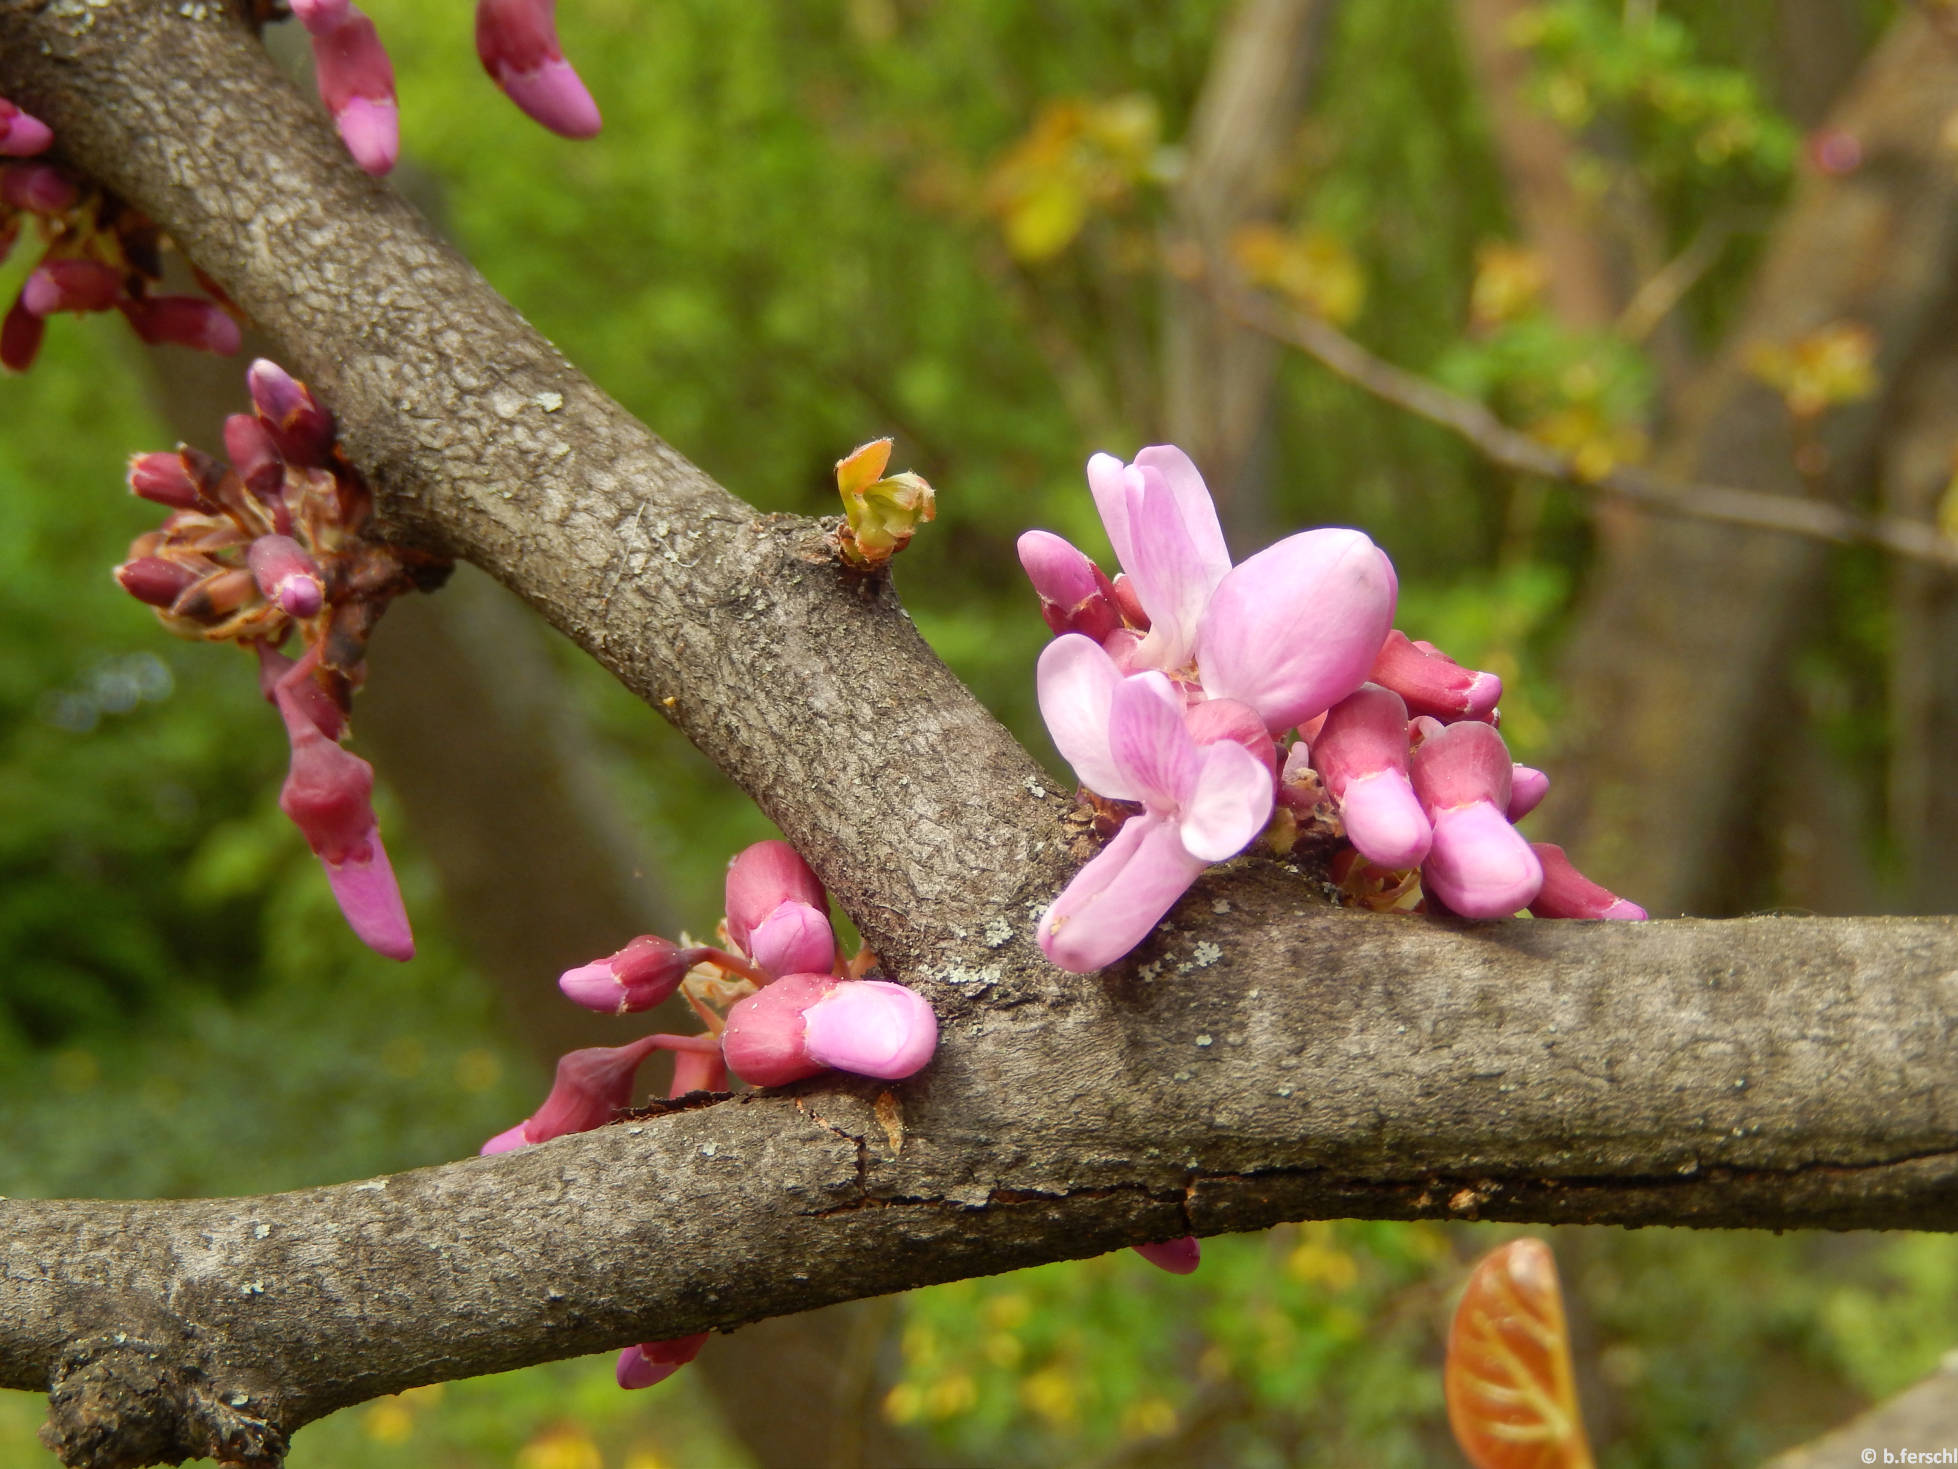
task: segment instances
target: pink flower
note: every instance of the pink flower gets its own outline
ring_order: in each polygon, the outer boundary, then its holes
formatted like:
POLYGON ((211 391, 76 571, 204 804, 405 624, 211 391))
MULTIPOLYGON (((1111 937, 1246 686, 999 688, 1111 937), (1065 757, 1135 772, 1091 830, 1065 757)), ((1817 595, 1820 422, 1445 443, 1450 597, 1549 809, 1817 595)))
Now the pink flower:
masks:
POLYGON ((332 416, 307 387, 271 360, 262 358, 255 360, 247 371, 247 385, 258 415, 278 454, 290 463, 304 467, 322 466, 333 446, 336 432, 332 416))
POLYGON ((846 980, 827 974, 793 974, 779 978, 730 1008, 721 1038, 722 1052, 730 1069, 743 1080, 757 1086, 781 1086, 831 1068, 889 1080, 908 1078, 926 1065, 935 1051, 938 1024, 929 1004, 913 991, 885 981, 846 980))
POLYGON ((1364 857, 1385 867, 1398 869, 1418 866, 1430 851, 1433 830, 1409 780, 1408 712, 1401 696, 1369 682, 1331 708, 1310 745, 1311 761, 1338 807, 1349 840, 1364 857))
POLYGON ((713 951, 700 948, 684 948, 658 935, 642 935, 608 957, 563 972, 558 983, 563 994, 578 1004, 599 1013, 621 1015, 653 1008, 677 991, 691 966, 713 951))
POLYGON ((588 138, 601 131, 601 115, 591 95, 563 53, 554 26, 555 0, 479 0, 476 17, 476 45, 485 71, 521 110, 546 128, 569 138, 588 138))
POLYGON ((1132 1247, 1134 1252, 1153 1265, 1171 1274, 1184 1275, 1193 1273, 1199 1267, 1201 1256, 1200 1243, 1194 1236, 1132 1247))
POLYGON ((654 1034, 622 1047, 580 1049, 565 1054, 558 1061, 554 1084, 544 1103, 527 1120, 487 1141, 480 1151, 488 1155, 600 1127, 630 1104, 637 1071, 647 1056, 675 1038, 654 1034))
POLYGON ((247 563, 262 594, 292 618, 309 618, 318 614, 325 602, 325 590, 319 567, 304 547, 290 537, 272 534, 255 537, 247 552, 247 563))
POLYGON ((1499 701, 1503 689, 1498 675, 1465 668, 1430 643, 1411 640, 1399 630, 1392 630, 1380 647, 1369 676, 1370 680, 1399 694, 1412 714, 1433 716, 1445 720, 1471 719, 1488 720, 1499 701))
POLYGON ((124 285, 122 273, 100 262, 82 259, 47 260, 34 270, 22 287, 20 301, 25 310, 36 316, 44 318, 59 312, 88 312, 109 309, 124 285))
POLYGON ((1528 906, 1531 913, 1538 918, 1593 919, 1624 921, 1644 921, 1648 916, 1643 907, 1617 896, 1584 876, 1572 865, 1561 846, 1548 843, 1532 843, 1532 849, 1541 861, 1544 877, 1540 890, 1528 906))
POLYGON ((1113 962, 1138 944, 1209 863, 1226 860, 1247 846, 1269 820, 1273 799, 1273 766, 1230 737, 1200 746, 1185 721, 1182 702, 1163 674, 1122 675, 1104 650, 1086 637, 1069 633, 1044 650, 1038 671, 1039 705, 1059 748, 1085 786, 1110 799, 1139 801, 1144 807, 1068 885, 1040 921, 1037 937, 1049 959, 1063 969, 1083 974, 1113 962))
POLYGON ((615 1378, 622 1389, 643 1389, 664 1380, 695 1358, 710 1337, 710 1333, 700 1333, 676 1339, 644 1343, 625 1349, 616 1361, 615 1378))
POLYGON ((0 98, 0 156, 13 157, 25 157, 40 153, 51 145, 53 134, 46 125, 4 98, 0 98))
POLYGON ((115 303, 139 338, 149 345, 176 345, 227 356, 237 353, 242 343, 242 332, 237 322, 217 304, 192 296, 159 294, 122 298, 115 303))
POLYGON ((785 840, 766 840, 746 848, 730 865, 725 893, 728 933, 736 945, 770 975, 827 972, 833 968, 836 947, 827 915, 828 898, 816 874, 785 840))
POLYGON ((1459 915, 1475 920, 1510 916, 1534 900, 1545 878, 1539 858, 1507 818, 1513 769, 1506 745, 1491 725, 1475 722, 1428 726, 1410 761, 1411 781, 1434 827, 1432 847, 1422 869, 1423 890, 1459 915))

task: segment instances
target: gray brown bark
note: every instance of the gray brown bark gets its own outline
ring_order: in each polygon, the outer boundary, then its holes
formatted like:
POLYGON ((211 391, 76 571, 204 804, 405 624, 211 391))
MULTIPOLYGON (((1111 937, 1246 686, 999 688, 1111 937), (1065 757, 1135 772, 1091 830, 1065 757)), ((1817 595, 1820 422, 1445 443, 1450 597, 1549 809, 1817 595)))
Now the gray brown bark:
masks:
POLYGON ((293 1429, 336 1407, 411 1386, 1156 1239, 1337 1215, 1836 1227, 1958 1228, 1958 1031, 1947 1020, 1958 975, 1958 924, 1946 919, 1457 925, 1329 910, 1309 873, 1251 859, 1207 876, 1134 960, 1096 977, 1058 975, 1030 944, 1031 921, 1086 849, 1064 795, 921 644, 886 583, 842 571, 816 524, 754 514, 625 415, 542 341, 392 195, 351 168, 318 117, 230 25, 157 2, 52 7, 0 0, 0 91, 52 121, 73 159, 150 209, 332 402, 394 528, 490 569, 674 722, 751 793, 814 863, 892 970, 938 1008, 943 1044, 927 1073, 899 1089, 830 1080, 650 1116, 495 1158, 259 1199, 127 1203, 0 1200, 0 1386, 54 1388, 50 1438, 70 1464, 135 1464, 193 1451, 270 1465, 293 1429))

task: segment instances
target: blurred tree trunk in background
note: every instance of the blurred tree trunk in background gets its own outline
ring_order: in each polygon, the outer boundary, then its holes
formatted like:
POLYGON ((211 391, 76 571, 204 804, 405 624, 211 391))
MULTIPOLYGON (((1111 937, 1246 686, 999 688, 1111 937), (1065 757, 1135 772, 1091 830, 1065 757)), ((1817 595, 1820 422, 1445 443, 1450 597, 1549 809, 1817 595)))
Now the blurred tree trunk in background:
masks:
MULTIPOLYGON (((1573 847, 1586 870, 1660 914, 1731 912, 1762 897, 1758 837, 1747 819, 1764 777, 1782 758, 1790 654, 1823 602, 1830 554, 1816 544, 1652 519, 1603 545, 1568 648, 1569 745, 1544 815, 1553 838, 1573 847)), ((1894 25, 1828 123, 1861 141, 1862 165, 1842 178, 1805 178, 1772 240, 1748 302, 1690 399, 1688 414, 1660 462, 1673 474, 1789 495, 1805 494, 1788 408, 1748 370, 1749 350, 1761 343, 1788 343, 1834 320, 1858 321, 1876 334, 1879 377, 1887 390, 1936 319, 1931 311, 1958 264, 1958 189, 1940 133, 1958 97, 1958 54, 1940 44, 1922 18, 1909 15, 1894 25)), ((1830 411, 1820 424, 1822 492, 1845 498, 1871 479, 1882 417, 1880 397, 1830 411)))
POLYGON ((1163 344, 1165 437, 1186 449, 1205 475, 1233 550, 1240 556, 1271 539, 1259 446, 1266 424, 1280 347, 1228 318, 1203 286, 1177 277, 1178 245, 1202 251, 1198 258, 1227 258, 1231 237, 1246 222, 1269 217, 1283 201, 1290 158, 1323 34, 1338 0, 1240 0, 1218 34, 1187 137, 1185 169, 1172 194, 1163 344))

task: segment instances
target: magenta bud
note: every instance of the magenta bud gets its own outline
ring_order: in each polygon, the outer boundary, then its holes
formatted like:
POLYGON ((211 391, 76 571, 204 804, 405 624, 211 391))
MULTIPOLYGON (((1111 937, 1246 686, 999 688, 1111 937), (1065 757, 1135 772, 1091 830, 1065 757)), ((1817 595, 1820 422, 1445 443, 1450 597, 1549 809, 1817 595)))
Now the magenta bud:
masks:
POLYGON ((569 138, 588 138, 599 132, 603 121, 594 100, 573 67, 565 59, 554 26, 555 0, 479 0, 476 16, 476 45, 485 71, 521 110, 542 126, 569 138))
POLYGON ((161 295, 121 300, 116 303, 141 340, 150 345, 176 345, 224 356, 234 355, 242 344, 242 334, 237 322, 216 304, 193 296, 161 295))
POLYGON ((1428 853, 1433 829, 1408 778, 1409 760, 1407 706, 1398 694, 1369 682, 1331 708, 1311 744, 1312 762, 1337 806, 1349 840, 1362 856, 1386 868, 1401 869, 1417 866, 1428 853))
POLYGON ((803 1045, 810 1059, 824 1066, 860 1075, 895 1081, 913 1075, 931 1061, 937 1041, 937 1018, 927 1001, 913 991, 891 982, 862 980, 841 982, 809 1006, 804 1014, 803 1045))
POLYGON ((4 98, 0 98, 0 156, 25 157, 40 153, 52 144, 53 132, 43 123, 4 98))
POLYGON ((621 1388, 630 1390, 648 1387, 666 1379, 695 1358, 708 1340, 711 1333, 699 1333, 690 1336, 658 1342, 643 1343, 620 1352, 615 1369, 615 1378, 621 1388))
POLYGON ((289 10, 309 33, 316 35, 328 34, 346 22, 352 12, 349 0, 289 0, 289 10))
POLYGON ((134 456, 130 462, 128 481, 132 494, 174 509, 207 509, 214 508, 177 453, 160 451, 134 456))
POLYGON ((292 741, 292 759, 279 801, 282 811, 298 826, 316 855, 335 865, 363 858, 376 825, 371 805, 373 778, 371 765, 322 734, 307 715, 288 719, 288 731, 292 741))
POLYGON ((755 964, 771 977, 796 973, 821 973, 832 969, 837 950, 828 916, 805 903, 793 901, 783 903, 750 931, 746 946, 755 964))
POLYGON ((1481 802, 1491 803, 1499 816, 1509 808, 1514 765, 1500 734, 1488 724, 1467 722, 1443 726, 1426 734, 1410 758, 1409 769, 1413 787, 1431 816, 1441 810, 1481 802))
POLYGON ((334 420, 305 385, 267 358, 256 359, 247 372, 247 383, 253 402, 278 450, 288 463, 306 467, 323 466, 334 441, 334 420))
POLYGON ((826 1064, 810 1057, 805 1040, 805 1011, 843 982, 832 976, 814 973, 784 976, 730 1007, 721 1037, 724 1060, 736 1076, 755 1086, 780 1086, 821 1072, 826 1064))
POLYGON ((44 318, 62 311, 85 312, 103 310, 111 306, 121 290, 123 279, 121 272, 99 262, 81 259, 46 260, 29 276, 22 289, 20 302, 30 314, 44 318))
POLYGON ((1463 918, 1492 919, 1514 915, 1534 900, 1543 882, 1543 869, 1536 854, 1495 804, 1485 800, 1435 811, 1433 845, 1421 869, 1423 890, 1463 918))
POLYGON ((270 432, 259 418, 250 414, 232 414, 225 419, 223 430, 226 452, 236 472, 250 490, 262 499, 269 499, 278 494, 284 484, 285 465, 270 432))
POLYGON ((658 935, 642 935, 612 955, 565 972, 558 982, 562 992, 577 1004, 602 1014, 625 1014, 649 1009, 663 1002, 678 989, 689 969, 703 956, 699 948, 685 949, 658 935))
POLYGON ((46 327, 43 319, 27 310, 22 300, 18 297, 0 324, 0 366, 11 372, 26 372, 38 354, 46 327))
POLYGON ((1446 720, 1489 718, 1501 697, 1501 680, 1497 675, 1465 668, 1429 644, 1413 642, 1397 629, 1389 632, 1375 659, 1368 679, 1399 694, 1412 714, 1433 716, 1446 720))
POLYGON ((553 1088, 540 1108, 521 1128, 525 1142, 536 1143, 602 1126, 618 1111, 629 1106, 638 1068, 664 1038, 651 1035, 622 1047, 581 1049, 563 1055, 558 1062, 553 1088))
POLYGON ((45 215, 59 214, 73 207, 79 198, 79 188, 68 174, 56 167, 44 164, 18 164, 0 170, 0 203, 33 213, 45 215))
POLYGON ((319 568, 305 548, 290 537, 276 534, 256 537, 247 554, 247 563, 262 594, 293 618, 305 618, 317 615, 324 604, 325 590, 319 568))
POLYGON ((1511 794, 1505 814, 1512 823, 1520 821, 1539 805, 1547 793, 1550 783, 1547 774, 1534 768, 1518 764, 1512 767, 1511 794))
POLYGON ((1193 1273, 1200 1264, 1201 1254, 1199 1241, 1192 1236, 1132 1247, 1136 1253, 1153 1265, 1171 1274, 1186 1275, 1193 1273))
POLYGON ((363 170, 376 175, 388 173, 398 156, 399 140, 394 75, 389 57, 371 20, 354 6, 347 4, 338 23, 322 30, 310 30, 318 88, 351 155, 363 170))
POLYGON ((200 579, 201 573, 177 562, 153 555, 132 559, 116 568, 116 578, 125 591, 146 604, 161 608, 168 608, 200 579))
POLYGON ((1548 843, 1531 843, 1532 848, 1542 865, 1543 881, 1537 896, 1528 906, 1534 916, 1547 919, 1595 919, 1625 921, 1644 921, 1649 915, 1641 906, 1617 896, 1584 876, 1572 865, 1562 847, 1548 843))
POLYGON ((1115 602, 1112 585, 1100 567, 1063 537, 1037 529, 1023 534, 1017 544, 1019 558, 1040 600, 1043 617, 1056 635, 1076 631, 1100 642, 1123 625, 1122 615, 1115 602))
MULTIPOLYGON (((753 844, 733 859, 728 870, 725 891, 727 927, 734 942, 752 956, 749 942, 753 929, 785 903, 797 902, 823 913, 827 911, 827 896, 816 874, 785 840, 771 839, 753 844)), ((816 968, 825 970, 830 966, 827 958, 816 968)))

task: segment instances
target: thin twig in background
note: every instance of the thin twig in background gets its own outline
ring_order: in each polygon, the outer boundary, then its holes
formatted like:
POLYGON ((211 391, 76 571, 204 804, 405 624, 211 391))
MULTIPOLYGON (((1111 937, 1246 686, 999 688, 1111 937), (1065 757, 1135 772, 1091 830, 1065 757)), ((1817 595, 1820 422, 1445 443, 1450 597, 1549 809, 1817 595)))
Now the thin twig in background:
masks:
POLYGON ((1874 545, 1896 555, 1958 572, 1958 542, 1930 524, 1869 515, 1817 501, 1669 478, 1644 469, 1622 465, 1592 478, 1579 473, 1568 455, 1506 425, 1485 406, 1383 360, 1328 323, 1232 283, 1223 269, 1213 266, 1205 278, 1221 309, 1243 324, 1302 351, 1339 376, 1382 400, 1453 432, 1500 467, 1611 495, 1651 512, 1807 537, 1841 545, 1874 545))

